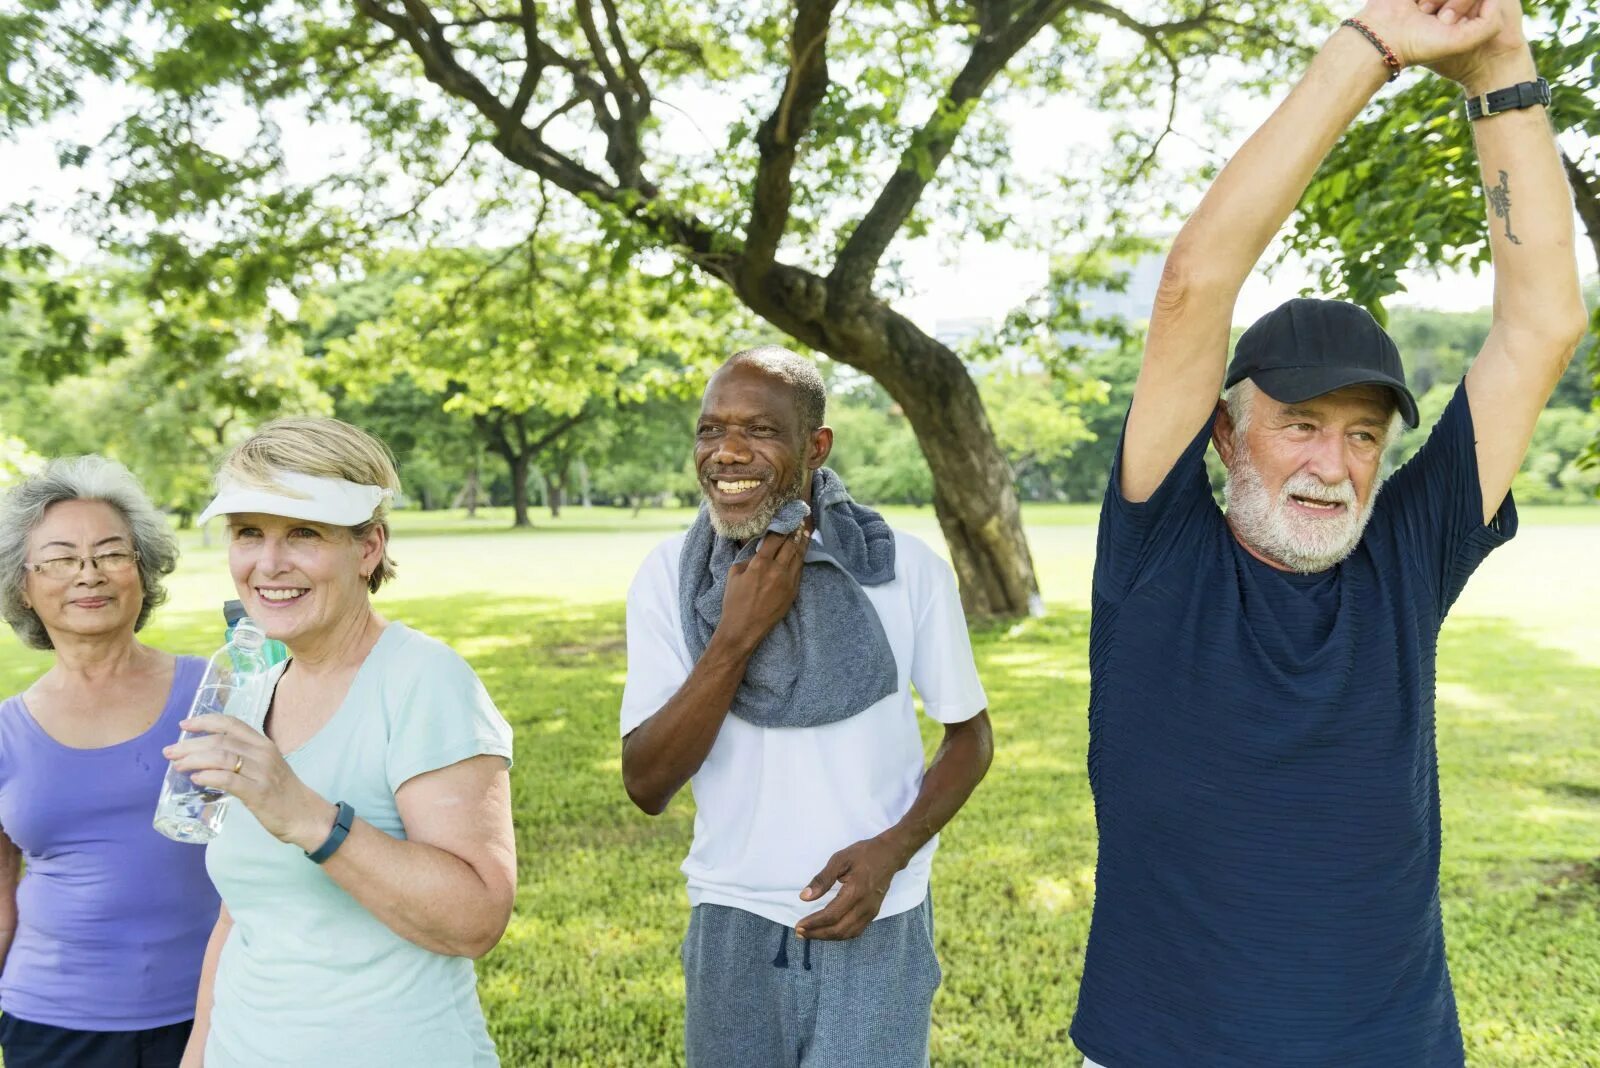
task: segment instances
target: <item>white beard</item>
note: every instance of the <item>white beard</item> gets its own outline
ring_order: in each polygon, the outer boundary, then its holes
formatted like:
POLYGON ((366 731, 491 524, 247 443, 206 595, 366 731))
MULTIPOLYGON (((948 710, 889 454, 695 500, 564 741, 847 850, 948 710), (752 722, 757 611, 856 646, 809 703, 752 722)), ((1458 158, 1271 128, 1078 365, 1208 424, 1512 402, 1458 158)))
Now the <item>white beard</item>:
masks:
POLYGON ((741 543, 760 536, 766 532, 777 513, 788 502, 799 498, 802 492, 807 471, 803 466, 798 468, 791 484, 770 495, 758 510, 742 522, 731 522, 721 515, 709 491, 702 481, 702 495, 708 506, 708 518, 715 533, 721 537, 741 543))
POLYGON ((1375 482, 1365 507, 1358 510, 1356 493, 1351 479, 1330 486, 1309 473, 1297 473, 1288 478, 1274 501, 1269 496, 1258 470, 1240 441, 1225 482, 1224 497, 1227 516, 1237 536, 1252 549, 1298 573, 1313 573, 1329 569, 1352 553, 1364 531, 1381 487, 1381 479, 1375 482), (1298 514, 1290 502, 1291 496, 1344 503, 1345 508, 1337 517, 1319 518, 1298 514))

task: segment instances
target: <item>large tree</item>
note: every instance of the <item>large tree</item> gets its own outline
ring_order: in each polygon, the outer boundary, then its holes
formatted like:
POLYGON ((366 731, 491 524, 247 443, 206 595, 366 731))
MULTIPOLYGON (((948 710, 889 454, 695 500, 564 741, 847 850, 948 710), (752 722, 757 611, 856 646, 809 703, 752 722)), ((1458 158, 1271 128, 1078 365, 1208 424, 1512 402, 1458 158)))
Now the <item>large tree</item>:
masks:
MULTIPOLYGON (((1322 5, 1263 5, 1223 0, 861 0, 797 0, 786 9, 740 3, 618 0, 356 0, 350 9, 309 0, 246 0, 226 7, 202 0, 153 0, 136 6, 30 0, 0 25, 12 53, 13 91, 0 102, 0 125, 24 123, 73 104, 82 71, 137 85, 150 99, 98 150, 119 177, 102 206, 139 221, 133 232, 166 283, 248 295, 398 226, 447 225, 473 213, 511 226, 532 179, 576 197, 605 229, 608 254, 664 249, 793 339, 874 376, 906 413, 934 476, 934 500, 970 613, 1020 614, 1038 595, 1010 471, 962 360, 896 308, 895 241, 937 228, 1013 237, 1011 210, 1028 187, 1078 228, 1100 229, 1132 203, 1177 115, 1180 91, 1219 53, 1262 64, 1213 65, 1203 73, 1211 93, 1233 80, 1269 80, 1300 57, 1301 20, 1325 18, 1322 5), (1017 174, 1002 102, 1041 92, 1130 116, 1114 125, 1111 154, 1072 173, 1017 174), (326 124, 351 150, 317 178, 291 178, 281 135, 286 104, 326 124)), ((92 150, 65 147, 64 159, 84 159, 92 150)))

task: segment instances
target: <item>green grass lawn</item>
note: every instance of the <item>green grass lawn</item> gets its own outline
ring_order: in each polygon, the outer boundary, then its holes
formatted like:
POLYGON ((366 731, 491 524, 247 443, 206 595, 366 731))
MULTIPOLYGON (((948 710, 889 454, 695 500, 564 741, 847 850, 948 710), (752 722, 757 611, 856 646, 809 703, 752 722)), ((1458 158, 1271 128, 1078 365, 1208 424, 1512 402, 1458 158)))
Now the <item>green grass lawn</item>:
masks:
MULTIPOLYGON (((517 911, 504 942, 480 964, 482 995, 505 1065, 668 1065, 681 1062, 681 986, 677 950, 688 912, 678 865, 690 840, 693 808, 686 795, 654 821, 633 810, 620 787, 616 714, 625 667, 621 600, 636 563, 656 540, 687 522, 691 513, 575 511, 526 533, 505 531, 505 517, 401 516, 395 547, 401 579, 378 599, 383 612, 455 644, 471 661, 518 732, 514 790, 522 872, 517 911)), ((1600 1063, 1600 628, 1592 613, 1600 598, 1600 523, 1549 522, 1530 509, 1522 536, 1487 562, 1445 629, 1440 648, 1438 711, 1444 809, 1443 888, 1450 958, 1472 1066, 1591 1068, 1600 1063)), ((1087 593, 1094 532, 1092 508, 1053 507, 1027 513, 1032 546, 1051 609, 1048 617, 975 635, 998 738, 991 775, 944 836, 935 877, 939 946, 946 978, 935 1004, 933 1059, 937 1065, 1075 1065, 1067 1035, 1088 927, 1095 837, 1086 775, 1087 593)), ((173 651, 209 651, 220 635, 219 602, 231 594, 220 552, 187 535, 184 565, 147 636, 173 651)), ((0 693, 15 692, 46 662, 0 636, 0 693)), ((939 544, 929 510, 904 509, 893 520, 939 544)))

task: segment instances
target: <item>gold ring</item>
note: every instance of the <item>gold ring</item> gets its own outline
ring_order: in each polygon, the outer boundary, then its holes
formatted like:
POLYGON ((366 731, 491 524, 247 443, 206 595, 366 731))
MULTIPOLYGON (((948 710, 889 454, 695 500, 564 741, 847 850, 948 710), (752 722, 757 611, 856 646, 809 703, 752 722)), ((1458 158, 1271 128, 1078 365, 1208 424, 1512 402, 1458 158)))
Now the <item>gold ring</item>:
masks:
POLYGON ((243 765, 243 759, 242 754, 236 757, 236 761, 232 769, 232 773, 236 775, 240 773, 243 765))

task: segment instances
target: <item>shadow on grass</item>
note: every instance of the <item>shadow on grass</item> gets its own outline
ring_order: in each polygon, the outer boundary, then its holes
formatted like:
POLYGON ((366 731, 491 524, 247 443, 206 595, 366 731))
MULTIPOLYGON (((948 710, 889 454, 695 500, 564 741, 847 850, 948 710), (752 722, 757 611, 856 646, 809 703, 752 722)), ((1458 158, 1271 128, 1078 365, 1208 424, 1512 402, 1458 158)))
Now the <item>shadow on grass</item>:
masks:
POLYGON ((1450 959, 1470 1064, 1502 1066, 1589 1066, 1600 1063, 1600 880, 1600 784, 1600 669, 1532 640, 1504 621, 1466 617, 1449 621, 1440 639, 1438 723, 1444 834, 1443 894, 1450 959))

